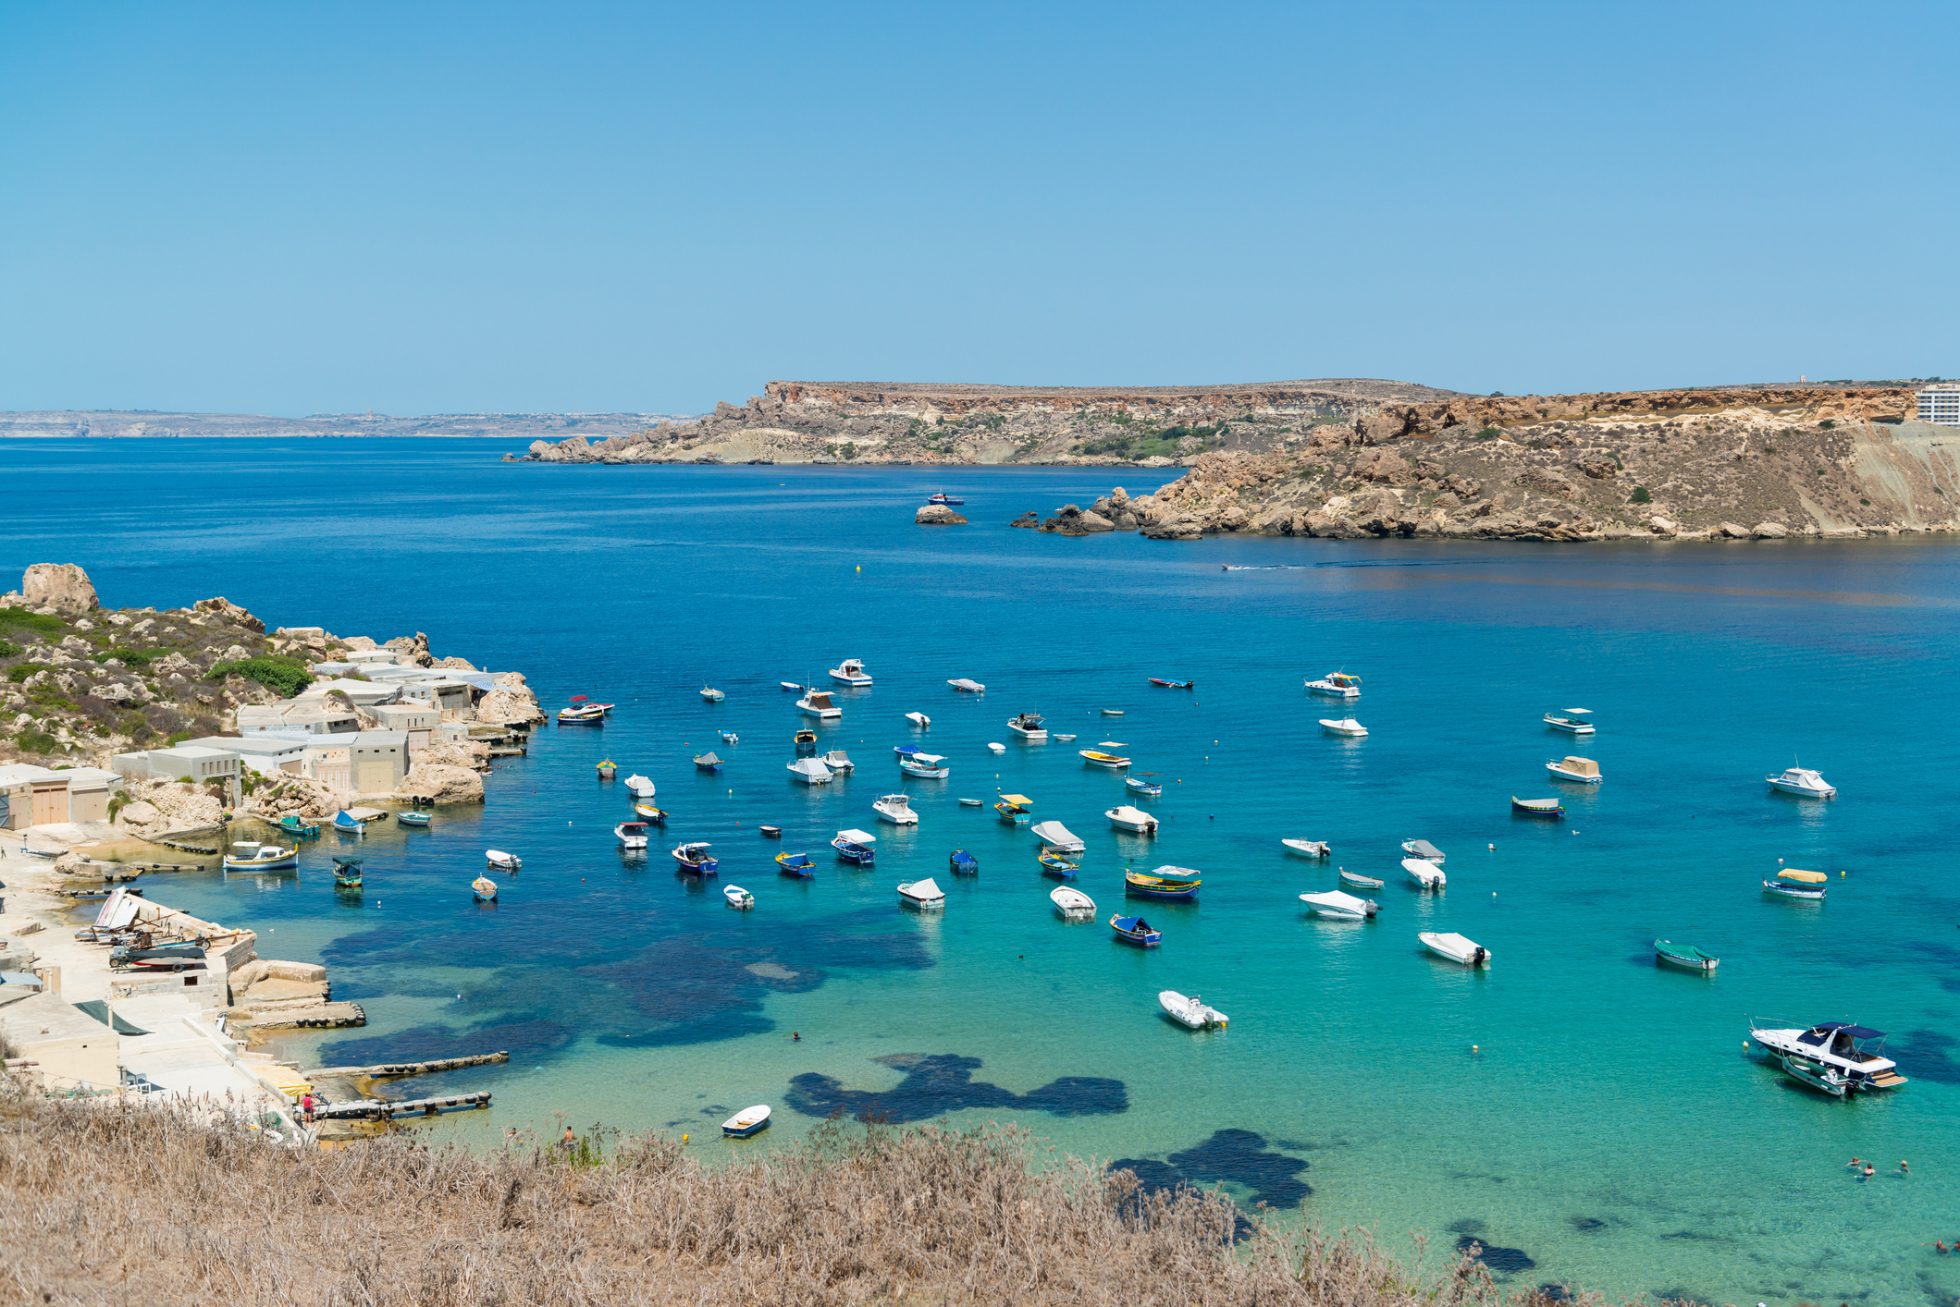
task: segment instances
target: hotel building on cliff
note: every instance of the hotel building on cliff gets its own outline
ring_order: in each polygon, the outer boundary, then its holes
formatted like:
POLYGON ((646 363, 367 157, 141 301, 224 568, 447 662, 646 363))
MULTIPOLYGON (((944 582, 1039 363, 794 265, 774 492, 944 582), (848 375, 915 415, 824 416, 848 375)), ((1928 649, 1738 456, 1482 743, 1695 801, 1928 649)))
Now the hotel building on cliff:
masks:
POLYGON ((1916 393, 1918 421, 1960 428, 1960 383, 1943 383, 1930 385, 1916 393))

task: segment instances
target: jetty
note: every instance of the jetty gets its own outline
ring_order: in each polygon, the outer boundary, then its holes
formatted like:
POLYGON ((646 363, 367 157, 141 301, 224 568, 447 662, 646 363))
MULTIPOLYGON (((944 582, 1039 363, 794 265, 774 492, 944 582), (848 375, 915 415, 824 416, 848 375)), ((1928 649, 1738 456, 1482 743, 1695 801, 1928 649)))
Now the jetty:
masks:
POLYGON ((475 1092, 399 1101, 383 1100, 361 1100, 317 1106, 313 1115, 320 1120, 388 1121, 411 1116, 432 1116, 448 1112, 487 1109, 493 1097, 489 1091, 475 1092))
POLYGON ((314 1079, 363 1079, 370 1080, 389 1079, 437 1073, 477 1066, 508 1063, 510 1054, 505 1049, 494 1052, 410 1062, 383 1063, 365 1066, 330 1067, 313 1069, 307 1074, 314 1079))

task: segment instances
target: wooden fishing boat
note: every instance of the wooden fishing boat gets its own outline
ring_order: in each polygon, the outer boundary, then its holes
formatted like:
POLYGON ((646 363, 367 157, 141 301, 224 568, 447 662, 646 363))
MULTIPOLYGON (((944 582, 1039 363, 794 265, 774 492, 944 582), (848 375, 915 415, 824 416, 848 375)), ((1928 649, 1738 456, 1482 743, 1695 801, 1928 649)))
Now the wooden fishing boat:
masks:
POLYGON ((1140 916, 1129 916, 1114 913, 1108 922, 1117 940, 1139 947, 1147 948, 1160 946, 1162 937, 1161 932, 1152 927, 1140 916))
POLYGON ((1166 688, 1190 690, 1195 688, 1195 680, 1177 680, 1155 677, 1148 677, 1149 683, 1160 688, 1166 688))
POLYGON ((1560 800, 1555 797, 1534 799, 1522 799, 1514 795, 1511 798, 1511 809, 1515 814, 1540 818, 1563 819, 1565 811, 1560 800))
POLYGON ((771 1120, 771 1108, 766 1105, 755 1105, 738 1112, 723 1122, 721 1128, 725 1138, 748 1138, 767 1128, 771 1120))
POLYGON ((978 875, 980 868, 978 860, 970 853, 963 849, 958 849, 949 854, 948 865, 952 874, 965 876, 978 875))
POLYGON ((335 888, 339 890, 360 890, 363 886, 363 876, 362 858, 337 856, 333 858, 334 867, 333 877, 335 888))
POLYGON ((1144 776, 1126 776, 1125 782, 1126 789, 1145 798, 1160 798, 1163 793, 1163 785, 1145 778, 1156 773, 1145 773, 1144 776))
POLYGON ((875 849, 876 837, 868 832, 853 828, 838 831, 831 843, 833 848, 841 859, 859 866, 867 865, 875 861, 875 849))
POLYGON ((281 816, 277 824, 281 833, 302 840, 313 840, 319 837, 322 828, 316 823, 308 822, 298 815, 281 816))
POLYGON ((609 759, 596 763, 596 773, 600 781, 612 781, 615 777, 617 768, 615 763, 609 759))
POLYGON ((1060 880, 1074 880, 1079 869, 1078 865, 1059 854, 1044 850, 1037 855, 1037 860, 1042 869, 1042 874, 1048 878, 1060 880))
POLYGON ((685 841, 675 847, 669 852, 681 874, 703 876, 717 874, 719 860, 710 853, 711 845, 704 841, 685 841))
POLYGON ((337 834, 357 837, 364 836, 364 827, 362 822, 345 808, 337 811, 331 823, 333 829, 337 834))
POLYGON ((1716 972, 1720 959, 1691 945, 1677 944, 1669 940, 1656 938, 1653 942, 1657 963, 1707 975, 1716 972))
POLYGON ((699 755, 695 755, 692 760, 697 770, 711 774, 721 772, 724 763, 714 752, 710 751, 699 755))
POLYGON ((494 902, 498 896, 498 887, 495 882, 484 876, 479 876, 472 881, 471 886, 474 899, 478 902, 494 902))
POLYGON ((222 856, 222 866, 225 871, 258 871, 295 869, 297 865, 297 852, 294 847, 275 843, 262 843, 254 841, 239 841, 232 844, 229 851, 222 856))
POLYGON ((1371 877, 1341 868, 1338 873, 1341 883, 1352 888, 1372 891, 1382 889, 1385 883, 1383 879, 1371 877))
POLYGON ((984 806, 982 799, 967 797, 961 797, 958 801, 959 806, 971 808, 979 808, 984 806))
POLYGON ((1190 869, 1172 866, 1160 866, 1147 874, 1125 869, 1125 891, 1128 896, 1156 900, 1189 902, 1197 899, 1202 883, 1201 874, 1190 869))
POLYGON ((403 809, 396 811, 395 816, 397 823, 403 827, 420 828, 429 828, 432 823, 431 815, 425 811, 403 809))
POLYGON ((1079 756, 1089 765, 1111 770, 1127 770, 1132 762, 1131 758, 1099 749, 1086 749, 1079 751, 1079 756))
POLYGON ((814 864, 808 853, 784 851, 776 855, 775 861, 778 865, 780 874, 798 879, 813 879, 815 872, 814 864))
POLYGON ((632 805, 635 816, 642 822, 664 828, 669 815, 668 811, 648 802, 639 802, 632 805))
POLYGON ((1002 794, 993 807, 1003 823, 1016 826, 1025 825, 1029 822, 1032 801, 1028 796, 1017 794, 1002 794))
POLYGON ((1788 899, 1821 902, 1825 897, 1829 877, 1824 873, 1812 870, 1786 868, 1778 872, 1776 878, 1762 882, 1765 893, 1788 899))

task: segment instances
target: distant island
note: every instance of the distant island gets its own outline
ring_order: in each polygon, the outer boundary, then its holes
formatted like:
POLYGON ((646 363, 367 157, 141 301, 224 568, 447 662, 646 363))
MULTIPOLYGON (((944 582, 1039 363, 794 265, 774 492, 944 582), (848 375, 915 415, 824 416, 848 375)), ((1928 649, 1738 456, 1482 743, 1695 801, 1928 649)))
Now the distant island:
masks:
POLYGON ((576 435, 603 440, 637 433, 657 424, 678 420, 674 415, 631 413, 447 414, 400 417, 376 414, 331 414, 290 417, 242 414, 129 410, 47 410, 0 412, 0 439, 15 438, 302 438, 409 437, 506 439, 515 442, 576 435))

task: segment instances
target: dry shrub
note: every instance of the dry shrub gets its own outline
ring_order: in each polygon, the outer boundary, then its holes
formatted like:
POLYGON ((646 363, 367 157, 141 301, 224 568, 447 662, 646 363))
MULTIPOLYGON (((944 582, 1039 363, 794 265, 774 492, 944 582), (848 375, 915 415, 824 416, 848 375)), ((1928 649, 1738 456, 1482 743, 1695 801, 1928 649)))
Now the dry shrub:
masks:
POLYGON ((55 1103, 0 1081, 0 1302, 290 1304, 300 1307, 623 1307, 627 1304, 1028 1304, 1357 1307, 1498 1307, 1551 1301, 1499 1290, 1479 1263, 1461 1260, 1439 1277, 1397 1265, 1360 1237, 1330 1237, 1244 1217, 1228 1199, 1209 1191, 1144 1192, 1133 1177, 1072 1160, 1035 1167, 1028 1138, 1012 1128, 962 1132, 826 1124, 807 1143, 708 1167, 696 1159, 708 1146, 654 1136, 624 1139, 604 1163, 577 1166, 527 1140, 493 1156, 419 1145, 403 1135, 331 1151, 287 1149, 172 1107, 55 1103))

